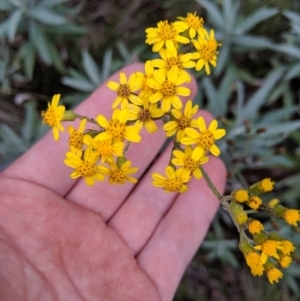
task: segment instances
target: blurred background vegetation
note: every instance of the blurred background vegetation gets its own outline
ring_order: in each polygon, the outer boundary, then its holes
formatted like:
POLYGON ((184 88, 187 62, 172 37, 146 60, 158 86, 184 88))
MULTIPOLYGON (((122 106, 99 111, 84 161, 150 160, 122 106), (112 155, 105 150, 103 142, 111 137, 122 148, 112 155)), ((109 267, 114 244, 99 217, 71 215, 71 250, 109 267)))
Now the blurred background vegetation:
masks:
MULTIPOLYGON (((111 74, 126 64, 155 57, 150 48, 145 45, 145 27, 154 27, 159 20, 172 20, 187 13, 196 11, 205 18, 205 27, 215 29, 217 38, 222 44, 217 67, 209 78, 202 73, 195 74, 198 80, 199 90, 196 100, 202 107, 210 110, 227 130, 227 136, 221 145, 222 157, 228 168, 227 191, 248 185, 265 177, 270 177, 276 181, 276 188, 265 201, 277 196, 284 205, 300 209, 300 122, 299 118, 300 86, 300 2, 296 0, 239 0, 100 0, 0 0, 0 172, 24 152, 46 132, 48 128, 41 125, 40 114, 54 93, 61 93, 63 102, 70 108, 74 107, 88 95, 111 74)), ((246 266, 242 254, 237 250, 238 240, 236 231, 226 213, 220 210, 213 223, 205 241, 188 268, 175 297, 175 301, 212 300, 250 300, 281 300, 288 301, 300 299, 300 285, 299 252, 295 254, 295 262, 285 273, 283 280, 277 285, 270 285, 265 278, 254 278, 246 266)), ((274 228, 300 248, 299 228, 291 228, 280 222, 261 216, 266 228, 270 230, 274 228)))

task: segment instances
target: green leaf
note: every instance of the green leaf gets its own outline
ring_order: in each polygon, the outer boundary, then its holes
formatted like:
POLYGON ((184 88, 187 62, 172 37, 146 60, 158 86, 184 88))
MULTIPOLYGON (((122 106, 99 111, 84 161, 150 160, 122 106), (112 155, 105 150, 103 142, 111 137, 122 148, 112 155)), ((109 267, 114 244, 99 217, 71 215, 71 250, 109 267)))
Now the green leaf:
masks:
POLYGON ((251 49, 266 49, 270 48, 273 49, 274 45, 274 43, 270 40, 269 39, 255 36, 247 35, 248 36, 232 37, 234 38, 232 40, 234 44, 239 46, 243 46, 244 49, 248 51, 251 49))
POLYGON ((267 97, 281 77, 286 68, 282 67, 278 67, 278 68, 271 72, 265 80, 261 87, 250 97, 248 101, 244 107, 242 115, 244 119, 249 119, 253 118, 261 107, 266 101, 267 97))
POLYGON ((0 24, 0 37, 2 37, 7 36, 9 28, 9 21, 11 20, 7 19, 6 21, 0 24))
POLYGON ((82 63, 85 71, 89 78, 93 83, 96 88, 101 82, 101 77, 100 72, 96 63, 88 51, 83 51, 82 56, 82 63))
POLYGON ((53 43, 49 44, 49 50, 51 55, 51 59, 53 63, 53 64, 59 72, 63 74, 66 73, 66 70, 62 60, 57 50, 54 45, 55 44, 51 44, 53 43))
POLYGON ((65 3, 71 1, 69 0, 42 0, 39 5, 41 7, 51 7, 65 3))
POLYGON ((93 92, 95 88, 95 86, 86 79, 85 80, 69 77, 63 77, 62 79, 62 83, 65 85, 75 89, 76 90, 86 92, 93 92))
POLYGON ((40 30, 39 26, 37 26, 35 22, 31 21, 30 24, 29 31, 30 41, 34 46, 43 61, 46 65, 50 65, 52 64, 51 55, 49 48, 49 44, 47 39, 43 32, 40 30))
POLYGON ((254 11, 254 13, 247 17, 241 22, 237 25, 234 33, 238 35, 242 35, 249 31, 250 30, 259 23, 275 15, 279 12, 278 9, 274 8, 268 8, 264 7, 262 8, 254 11))
POLYGON ((290 56, 294 57, 298 59, 300 59, 300 52, 299 47, 297 47, 293 45, 284 44, 274 45, 274 50, 276 50, 280 52, 284 53, 290 56))
POLYGON ((111 48, 107 48, 105 52, 103 57, 102 74, 102 81, 106 80, 109 76, 111 73, 112 55, 113 52, 111 48))
POLYGON ((14 147, 16 152, 23 152, 27 150, 27 148, 22 139, 8 126, 4 124, 3 123, 0 127, 1 131, 0 132, 1 137, 3 137, 5 142, 6 143, 8 148, 10 147, 14 147))
POLYGON ((215 75, 217 76, 221 74, 221 73, 224 69, 226 65, 230 59, 229 57, 230 53, 230 46, 232 46, 228 43, 221 47, 220 52, 218 56, 217 66, 214 72, 215 75))
POLYGON ((59 25, 67 23, 68 21, 66 18, 60 15, 54 13, 48 10, 38 7, 35 8, 28 11, 28 15, 34 19, 42 23, 49 25, 59 25))
POLYGON ((56 35, 62 34, 79 35, 85 34, 87 33, 87 29, 85 27, 77 25, 70 23, 65 23, 67 24, 59 25, 55 25, 47 27, 47 31, 48 33, 52 33, 56 35))
POLYGON ((297 110, 298 109, 297 106, 292 106, 290 107, 283 108, 277 109, 275 109, 268 113, 265 113, 263 116, 256 125, 258 128, 261 127, 268 126, 268 124, 273 123, 277 123, 287 118, 292 116, 297 110))
POLYGON ((22 129, 22 137, 28 148, 30 147, 30 143, 32 138, 33 138, 34 134, 36 119, 36 106, 34 101, 27 101, 25 104, 25 120, 22 129))
POLYGON ((219 28, 222 29, 224 28, 224 19, 218 7, 214 2, 205 0, 195 0, 205 9, 206 9, 209 18, 211 22, 214 26, 219 28))
POLYGON ((28 78, 32 79, 35 62, 35 53, 34 48, 31 42, 26 42, 28 43, 24 44, 20 50, 21 56, 23 59, 24 63, 24 67, 25 73, 28 78))
POLYGON ((300 121, 292 121, 288 122, 285 122, 273 124, 266 126, 265 127, 265 132, 258 134, 260 137, 264 137, 273 135, 284 134, 286 135, 293 131, 298 130, 300 127, 300 121))
POLYGON ((8 37, 10 42, 12 42, 14 40, 17 29, 22 17, 23 13, 21 10, 17 10, 10 16, 9 20, 8 31, 8 37))
POLYGON ((5 0, 0 0, 0 10, 7 11, 9 11, 13 9, 14 8, 9 1, 5 0))
POLYGON ((300 14, 290 11, 286 10, 288 11, 286 11, 282 14, 285 16, 296 25, 299 26, 300 26, 300 14))

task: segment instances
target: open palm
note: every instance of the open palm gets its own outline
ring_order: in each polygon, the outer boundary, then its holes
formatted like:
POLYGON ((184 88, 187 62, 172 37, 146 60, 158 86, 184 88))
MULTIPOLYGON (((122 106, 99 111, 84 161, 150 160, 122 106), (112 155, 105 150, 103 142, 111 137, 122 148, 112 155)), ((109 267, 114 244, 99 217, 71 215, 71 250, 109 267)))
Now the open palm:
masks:
MULTIPOLYGON (((165 192, 151 186, 151 175, 153 171, 163 173, 169 159, 170 147, 156 158, 165 138, 165 134, 160 131, 153 135, 142 133, 142 142, 131 146, 128 152, 128 157, 139 170, 137 177, 141 179, 137 185, 128 184, 120 186, 112 186, 103 181, 92 187, 87 187, 83 180, 75 181, 69 178, 70 170, 63 162, 67 148, 67 135, 63 136, 59 142, 55 143, 49 134, 0 175, 0 300, 64 300, 113 300, 164 301, 171 300, 182 275, 186 267, 202 240, 218 206, 218 201, 207 187, 204 180, 189 182, 189 192, 180 195, 165 192)), ((103 85, 76 109, 80 114, 93 117, 98 114, 110 115, 114 93, 103 85)), ((225 168, 219 159, 213 158, 204 167, 217 187, 223 189, 225 177, 225 168)), ((137 70, 143 71, 143 64, 134 64, 122 70, 128 75, 137 70)), ((196 93, 195 82, 191 83, 191 90, 196 93)), ((211 118, 207 112, 201 112, 207 119, 211 118)), ((118 75, 114 75, 110 80, 117 80, 118 75)))

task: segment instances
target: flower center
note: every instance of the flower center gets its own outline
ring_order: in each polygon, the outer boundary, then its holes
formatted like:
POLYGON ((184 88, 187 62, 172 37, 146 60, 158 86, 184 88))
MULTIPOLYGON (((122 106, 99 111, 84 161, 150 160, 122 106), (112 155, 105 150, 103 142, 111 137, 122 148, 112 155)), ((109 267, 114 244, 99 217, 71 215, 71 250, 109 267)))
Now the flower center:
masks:
POLYGON ((193 15, 195 14, 188 13, 188 15, 185 19, 185 21, 188 25, 190 27, 196 29, 198 29, 203 26, 204 22, 202 18, 198 18, 200 17, 193 15))
POLYGON ((83 137, 84 137, 83 133, 80 132, 75 130, 70 136, 69 139, 69 145, 75 147, 77 149, 82 149, 83 145, 84 145, 83 141, 83 137))
POLYGON ((111 135, 113 140, 118 141, 123 141, 125 133, 126 125, 122 123, 118 120, 111 120, 107 129, 107 133, 108 131, 111 135))
POLYGON ((112 149, 111 144, 109 140, 105 140, 107 141, 98 141, 97 148, 98 151, 102 157, 106 157, 111 155, 112 153, 112 149))
POLYGON ((262 246, 262 252, 268 255, 269 256, 277 257, 277 254, 278 242, 272 240, 268 240, 264 242, 262 246))
POLYGON ((215 140, 213 135, 211 131, 210 130, 206 130, 206 131, 200 133, 197 140, 197 145, 201 147, 205 150, 208 150, 213 145, 215 140))
POLYGON ((124 184, 126 179, 126 175, 125 174, 122 170, 118 169, 113 169, 115 170, 112 170, 109 177, 109 181, 113 183, 124 184))
POLYGON ((168 81, 165 81, 162 85, 161 91, 163 95, 163 97, 168 97, 176 95, 176 86, 172 83, 168 81))
POLYGON ((97 170, 95 166, 89 162, 85 161, 83 161, 77 168, 76 170, 84 177, 89 177, 94 176, 97 172, 97 170))
POLYGON ((171 192, 180 192, 181 186, 182 188, 183 183, 179 178, 175 177, 176 178, 167 179, 164 189, 165 190, 171 192))
POLYGON ((51 107, 49 108, 48 108, 46 112, 44 111, 43 110, 41 116, 42 114, 43 121, 41 121, 45 124, 47 124, 51 127, 53 127, 57 125, 57 121, 55 109, 51 107))
POLYGON ((120 85, 117 91, 118 96, 124 97, 127 98, 130 96, 131 92, 128 85, 126 84, 122 85, 120 85))
POLYGON ((179 68, 177 69, 182 69, 182 63, 180 59, 181 55, 180 53, 179 55, 175 57, 171 57, 166 60, 166 64, 168 65, 166 67, 169 71, 173 66, 177 66, 179 68))
POLYGON ((188 170, 193 171, 199 167, 200 163, 200 161, 195 161, 190 157, 186 157, 184 161, 184 168, 188 170))
POLYGON ((190 126, 191 119, 183 115, 179 120, 178 118, 178 128, 182 130, 183 130, 188 127, 190 126))
POLYGON ((212 60, 216 53, 217 43, 213 43, 213 40, 210 41, 206 43, 208 44, 203 45, 199 51, 200 55, 201 55, 201 59, 205 61, 206 62, 208 62, 212 60))
POLYGON ((141 109, 138 115, 138 119, 143 122, 145 122, 151 119, 151 115, 149 109, 141 109))
POLYGON ((160 21, 159 31, 159 35, 162 40, 173 40, 175 38, 176 34, 177 33, 172 24, 169 24, 168 21, 162 21, 161 23, 160 21))

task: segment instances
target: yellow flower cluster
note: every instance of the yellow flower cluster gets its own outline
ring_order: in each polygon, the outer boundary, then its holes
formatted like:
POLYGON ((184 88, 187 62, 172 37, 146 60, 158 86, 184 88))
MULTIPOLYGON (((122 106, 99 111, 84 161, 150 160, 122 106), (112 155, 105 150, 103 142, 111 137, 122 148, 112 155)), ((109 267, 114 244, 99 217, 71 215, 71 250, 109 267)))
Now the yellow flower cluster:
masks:
POLYGON ((124 72, 120 72, 118 81, 109 81, 106 86, 117 93, 112 103, 112 114, 110 120, 100 114, 94 119, 85 116, 81 116, 58 105, 60 95, 55 95, 46 112, 42 112, 43 122, 52 127, 55 140, 59 140, 59 131, 64 132, 63 121, 81 120, 77 130, 69 124, 68 128, 70 149, 66 155, 65 164, 75 170, 71 174, 71 178, 83 177, 87 185, 94 185, 95 180, 102 181, 107 177, 110 184, 118 183, 122 185, 125 181, 136 182, 137 180, 129 176, 138 170, 131 167, 131 162, 126 159, 126 152, 130 143, 139 143, 141 139, 140 131, 144 127, 151 134, 159 130, 156 121, 160 119, 164 121, 163 129, 168 137, 173 138, 174 144, 169 164, 166 169, 167 178, 159 174, 153 174, 153 185, 162 188, 166 191, 180 193, 188 190, 187 182, 194 176, 197 180, 202 177, 200 166, 208 161, 207 151, 217 156, 221 153, 215 142, 226 134, 224 129, 218 129, 218 123, 215 119, 207 126, 203 117, 194 117, 198 111, 198 105, 193 105, 191 99, 183 106, 181 96, 188 97, 191 93, 190 89, 184 85, 192 80, 186 69, 194 68, 198 71, 205 67, 206 73, 210 73, 209 64, 216 66, 219 43, 215 40, 213 29, 209 32, 203 27, 204 21, 195 14, 188 13, 186 17, 179 17, 176 22, 162 21, 157 24, 157 28, 146 28, 146 44, 153 45, 152 50, 159 53, 160 58, 146 61, 144 72, 134 72, 128 76, 124 72), (86 129, 87 123, 93 123, 98 128, 86 129))

